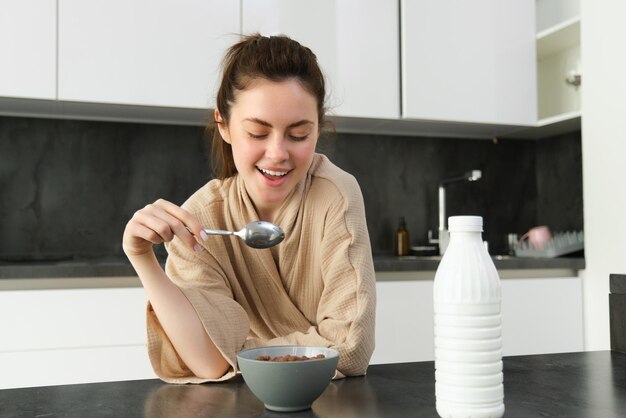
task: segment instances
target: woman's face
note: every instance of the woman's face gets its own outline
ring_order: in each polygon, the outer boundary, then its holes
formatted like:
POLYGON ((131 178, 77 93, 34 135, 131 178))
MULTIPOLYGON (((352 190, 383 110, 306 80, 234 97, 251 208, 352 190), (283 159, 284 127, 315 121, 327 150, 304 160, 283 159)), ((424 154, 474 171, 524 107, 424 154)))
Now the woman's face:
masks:
MULTIPOLYGON (((260 78, 253 81, 246 90, 237 92, 228 125, 218 124, 223 139, 231 144, 235 166, 241 176, 262 220, 272 221, 278 209, 292 190, 306 174, 311 164, 319 134, 317 103, 315 97, 304 89, 297 80, 293 79, 277 82, 260 78)), ((216 121, 222 121, 216 110, 216 121)))

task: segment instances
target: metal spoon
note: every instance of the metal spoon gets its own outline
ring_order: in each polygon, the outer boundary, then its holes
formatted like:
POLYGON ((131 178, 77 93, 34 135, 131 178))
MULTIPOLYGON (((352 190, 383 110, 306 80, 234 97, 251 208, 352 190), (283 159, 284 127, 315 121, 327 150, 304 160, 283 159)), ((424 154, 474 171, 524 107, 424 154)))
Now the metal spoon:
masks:
POLYGON ((278 244, 284 240, 284 233, 281 228, 269 222, 263 221, 256 221, 248 224, 242 229, 236 232, 230 231, 208 229, 204 229, 204 232, 209 235, 235 235, 242 239, 245 244, 253 248, 260 249, 268 248, 278 244))

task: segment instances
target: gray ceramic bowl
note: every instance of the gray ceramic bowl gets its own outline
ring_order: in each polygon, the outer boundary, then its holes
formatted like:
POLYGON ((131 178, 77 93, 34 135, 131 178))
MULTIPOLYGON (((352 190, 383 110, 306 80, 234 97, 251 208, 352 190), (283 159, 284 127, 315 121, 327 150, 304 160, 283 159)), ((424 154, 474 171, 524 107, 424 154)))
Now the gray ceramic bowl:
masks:
POLYGON ((255 396, 262 401, 267 409, 283 412, 296 411, 310 408, 313 401, 317 399, 327 387, 335 373, 339 358, 339 353, 335 350, 321 347, 299 346, 275 346, 250 349, 239 352, 237 356, 238 364, 245 382, 255 396), (286 355, 313 357, 322 353, 326 358, 301 361, 277 362, 257 360, 260 355, 267 355, 273 358, 286 355))

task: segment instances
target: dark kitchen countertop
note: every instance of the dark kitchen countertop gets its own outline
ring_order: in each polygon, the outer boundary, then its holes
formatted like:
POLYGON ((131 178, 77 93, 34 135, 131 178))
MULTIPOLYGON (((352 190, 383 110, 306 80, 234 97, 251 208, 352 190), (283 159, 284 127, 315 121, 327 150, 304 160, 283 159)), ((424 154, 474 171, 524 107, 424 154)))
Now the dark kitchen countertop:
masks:
MULTIPOLYGON (((492 257, 495 265, 498 270, 539 269, 562 269, 581 270, 585 268, 585 261, 583 257, 575 258, 560 257, 554 258, 533 258, 506 256, 501 256, 497 255, 492 257)), ((374 256, 375 271, 380 272, 403 271, 415 271, 428 270, 435 271, 441 258, 440 256, 406 256, 402 257, 394 256, 383 256, 374 256)))
MULTIPOLYGON (((126 258, 122 257, 110 257, 81 260, 45 261, 30 261, 12 262, 0 261, 0 279, 54 278, 93 277, 123 277, 136 276, 134 270, 126 258)), ((565 257, 553 258, 526 258, 503 256, 493 256, 494 264, 498 270, 527 270, 566 269, 575 271, 585 268, 585 258, 569 258, 565 257)), ((376 272, 436 271, 441 257, 418 257, 412 256, 400 257, 389 255, 374 255, 374 264, 376 272)))
MULTIPOLYGON (((366 376, 349 378, 333 381, 323 394, 314 402, 311 409, 295 413, 277 413, 266 410, 263 405, 250 391, 240 376, 226 382, 198 385, 171 385, 156 379, 0 390, 0 415, 14 418, 44 416, 67 417, 324 417, 436 417, 434 362, 409 363, 370 365, 366 376)), ((596 417, 609 418, 626 416, 626 354, 606 351, 503 357, 505 416, 509 418, 522 417, 596 417)))
POLYGON ((105 258, 98 258, 79 260, 43 261, 30 261, 10 262, 0 261, 0 279, 17 278, 56 278, 79 277, 117 277, 136 276, 135 272, 127 259, 122 257, 109 257, 105 258))

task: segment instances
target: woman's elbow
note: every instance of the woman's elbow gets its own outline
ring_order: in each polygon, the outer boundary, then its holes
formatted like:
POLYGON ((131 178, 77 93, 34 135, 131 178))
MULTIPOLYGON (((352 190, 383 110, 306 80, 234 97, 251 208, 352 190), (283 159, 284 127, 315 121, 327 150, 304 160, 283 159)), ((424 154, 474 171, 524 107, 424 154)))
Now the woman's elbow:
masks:
POLYGON ((353 364, 347 365, 343 367, 339 367, 338 370, 340 372, 346 377, 359 376, 365 375, 369 364, 369 362, 364 362, 357 364, 353 364))
POLYGON ((208 362, 203 362, 203 364, 196 364, 189 367, 193 374, 198 377, 204 379, 218 379, 222 377, 228 370, 230 366, 228 362, 223 358, 208 362))
POLYGON ((364 344, 356 346, 351 349, 347 350, 340 354, 340 358, 338 370, 346 376, 358 376, 365 375, 368 367, 371 356, 373 352, 373 343, 371 344, 364 344))

